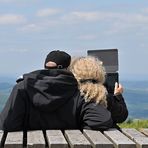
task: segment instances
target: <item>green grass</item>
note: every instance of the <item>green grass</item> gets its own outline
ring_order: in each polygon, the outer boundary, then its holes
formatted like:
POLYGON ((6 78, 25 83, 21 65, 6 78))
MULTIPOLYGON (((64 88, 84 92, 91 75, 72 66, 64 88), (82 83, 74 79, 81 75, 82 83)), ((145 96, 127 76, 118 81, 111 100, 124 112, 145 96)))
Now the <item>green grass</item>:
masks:
POLYGON ((124 128, 133 128, 137 129, 144 128, 148 128, 148 120, 132 119, 128 119, 128 120, 120 124, 119 125, 118 123, 119 127, 124 128))

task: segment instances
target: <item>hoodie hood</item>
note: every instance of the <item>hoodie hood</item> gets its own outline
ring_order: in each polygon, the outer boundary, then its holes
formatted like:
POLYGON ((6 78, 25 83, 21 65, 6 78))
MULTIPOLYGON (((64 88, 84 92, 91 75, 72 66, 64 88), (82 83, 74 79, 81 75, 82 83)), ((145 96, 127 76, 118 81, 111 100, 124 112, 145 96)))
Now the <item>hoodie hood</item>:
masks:
POLYGON ((40 70, 29 73, 24 75, 24 78, 25 88, 30 100, 34 106, 40 110, 47 112, 51 112, 56 110, 58 108, 64 104, 70 99, 72 99, 78 89, 78 85, 77 82, 72 73, 66 70, 62 69, 51 69, 47 70, 40 70))

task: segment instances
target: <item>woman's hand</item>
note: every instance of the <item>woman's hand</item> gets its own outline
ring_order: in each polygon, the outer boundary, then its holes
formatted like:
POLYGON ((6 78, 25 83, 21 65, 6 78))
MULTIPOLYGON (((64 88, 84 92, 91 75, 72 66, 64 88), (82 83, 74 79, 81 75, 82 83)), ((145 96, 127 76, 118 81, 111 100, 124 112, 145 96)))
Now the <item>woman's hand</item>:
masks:
POLYGON ((114 95, 118 95, 123 93, 123 88, 121 84, 118 84, 116 81, 114 89, 114 95))

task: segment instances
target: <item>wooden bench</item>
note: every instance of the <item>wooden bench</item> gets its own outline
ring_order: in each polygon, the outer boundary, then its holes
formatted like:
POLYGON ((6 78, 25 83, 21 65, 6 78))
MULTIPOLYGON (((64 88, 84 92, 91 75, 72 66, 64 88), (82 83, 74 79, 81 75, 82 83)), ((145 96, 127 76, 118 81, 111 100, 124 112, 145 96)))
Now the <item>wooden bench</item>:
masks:
MULTIPOLYGON (((52 148, 148 148, 148 129, 142 129, 139 131, 135 129, 130 128, 123 128, 121 133, 120 131, 116 129, 112 129, 105 131, 102 134, 100 131, 84 130, 83 133, 81 131, 77 130, 67 130, 63 131, 57 130, 48 130, 44 132, 42 131, 31 131, 27 132, 27 147, 30 148, 43 148, 47 147, 52 148)), ((23 146, 23 132, 9 132, 6 137, 4 148, 22 148, 23 146)), ((0 138, 2 139, 3 135, 3 131, 0 131, 0 138)))

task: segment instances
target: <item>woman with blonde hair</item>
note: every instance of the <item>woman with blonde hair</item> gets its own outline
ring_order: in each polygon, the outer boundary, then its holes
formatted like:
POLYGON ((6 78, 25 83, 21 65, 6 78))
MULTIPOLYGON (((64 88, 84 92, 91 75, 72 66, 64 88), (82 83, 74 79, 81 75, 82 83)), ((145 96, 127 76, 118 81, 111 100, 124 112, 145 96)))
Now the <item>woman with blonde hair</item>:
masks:
POLYGON ((78 82, 80 91, 82 93, 80 94, 84 96, 86 102, 93 100, 94 101, 97 103, 104 105, 106 107, 107 107, 107 103, 106 99, 107 91, 103 84, 104 84, 105 80, 105 77, 106 73, 104 68, 102 64, 103 64, 102 61, 100 61, 97 59, 93 57, 81 57, 83 58, 75 59, 71 65, 71 70, 78 82))
POLYGON ((116 83, 115 86, 114 90, 114 94, 110 94, 108 93, 106 88, 104 85, 106 74, 106 72, 102 62, 98 59, 94 57, 88 56, 86 57, 81 57, 73 60, 70 67, 71 72, 73 73, 78 82, 80 91, 82 96, 84 96, 85 100, 85 102, 94 102, 97 104, 102 105, 108 109, 111 113, 112 118, 115 126, 117 124, 115 123, 120 123, 126 120, 126 119, 128 115, 128 111, 122 95, 123 91, 123 86, 122 88, 121 84, 116 83))

